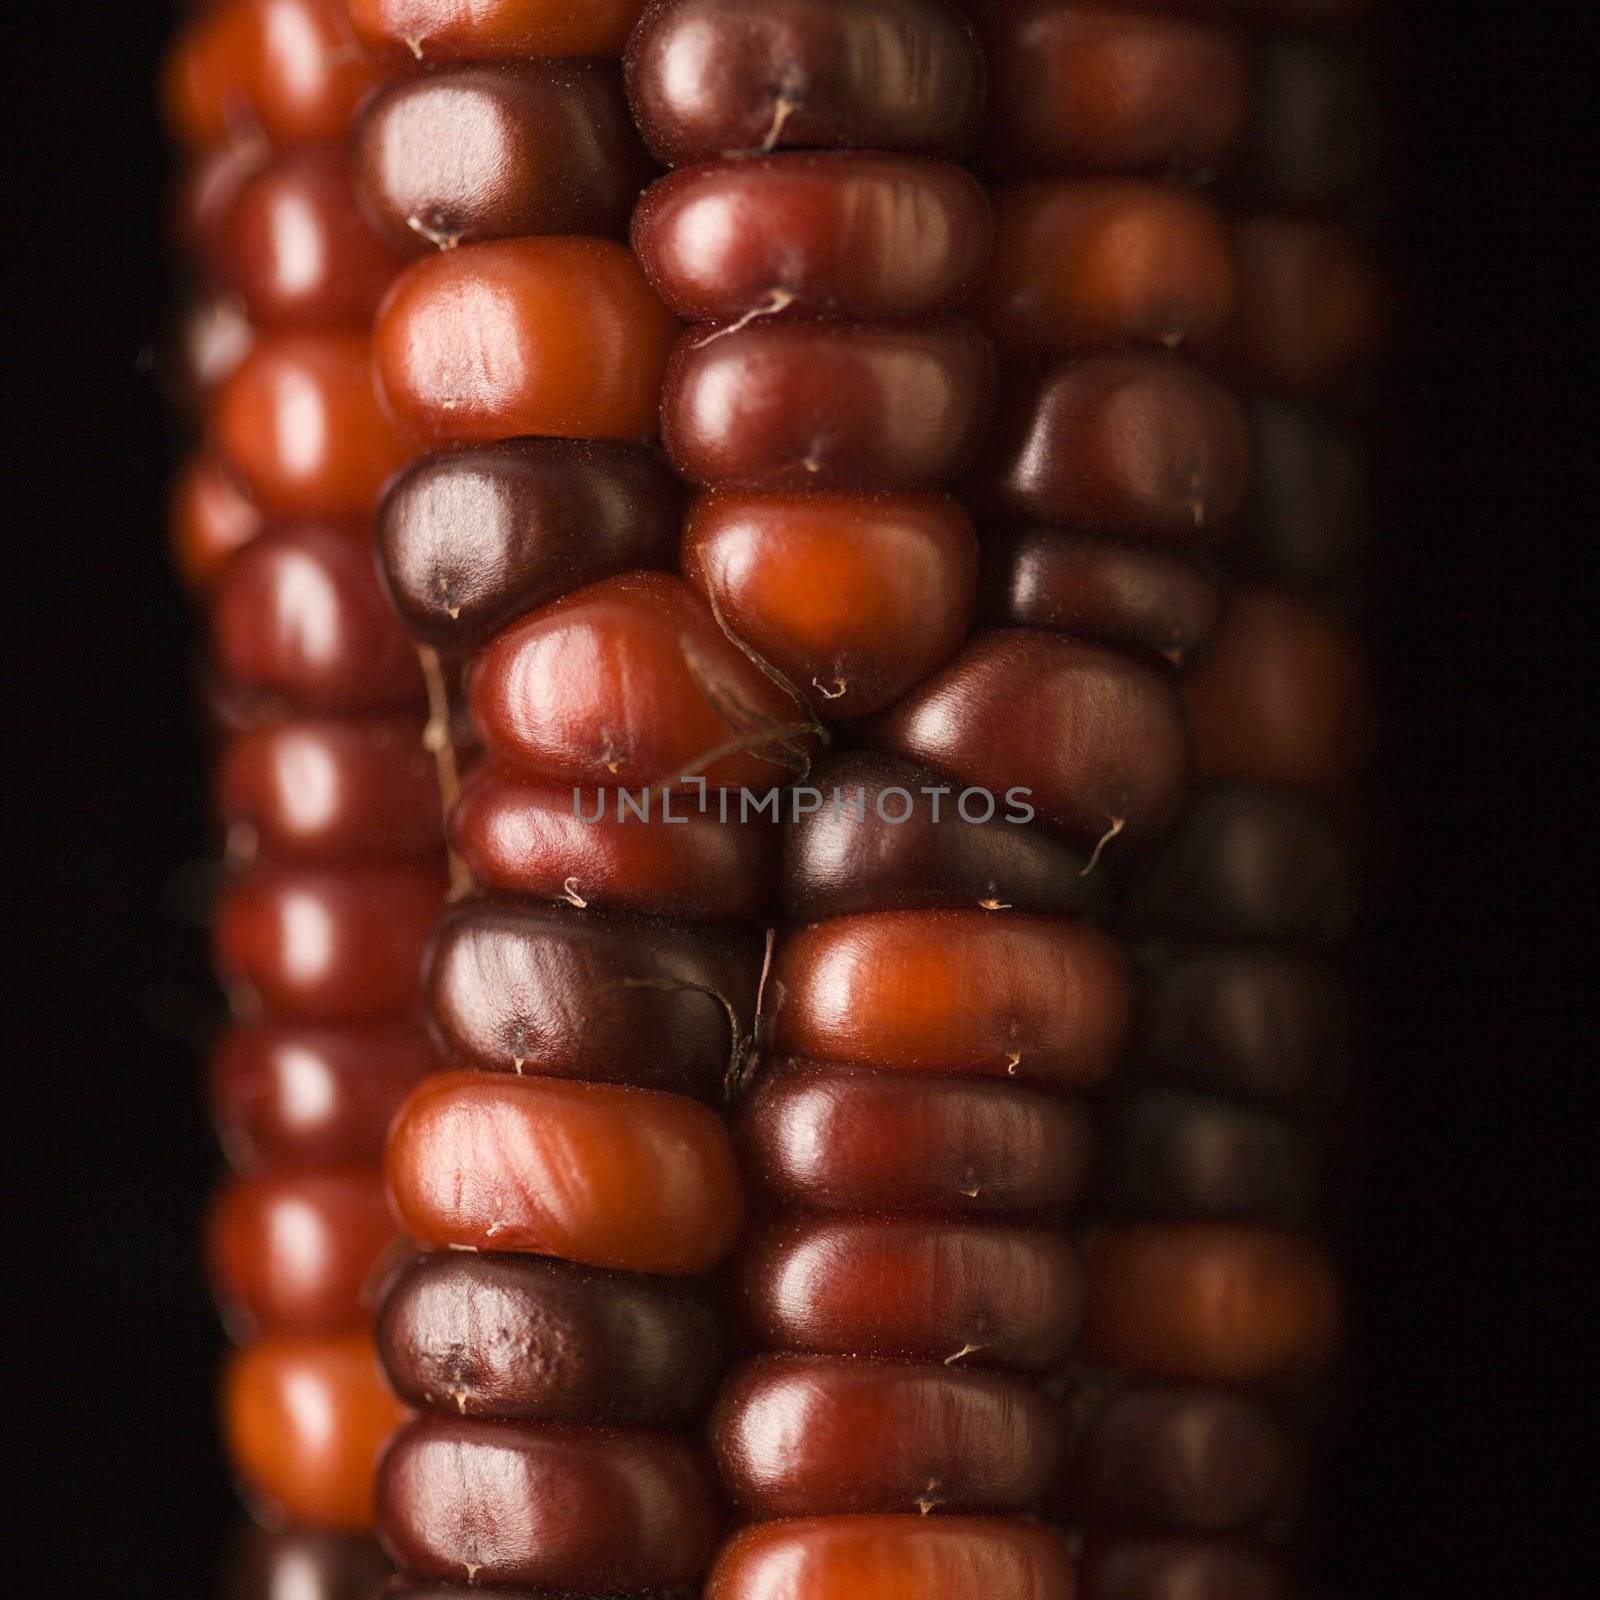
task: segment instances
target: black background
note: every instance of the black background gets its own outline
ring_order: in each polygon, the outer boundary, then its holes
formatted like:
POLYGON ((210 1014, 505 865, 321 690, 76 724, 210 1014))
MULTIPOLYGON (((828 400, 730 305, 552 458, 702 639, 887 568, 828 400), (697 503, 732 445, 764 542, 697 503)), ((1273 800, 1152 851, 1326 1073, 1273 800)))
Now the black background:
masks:
MULTIPOLYGON (((1364 1170, 1352 1263, 1357 1312, 1358 1425, 1340 1464, 1327 1565, 1330 1593, 1353 1600, 1434 1594, 1559 1600, 1595 1592, 1574 1528, 1585 1450, 1577 1413, 1592 1363, 1578 1301, 1595 1256, 1573 1215, 1593 1175, 1580 1169, 1581 1094, 1597 1063, 1591 996, 1573 969, 1588 903, 1574 899, 1593 792, 1579 777, 1596 518, 1569 485, 1574 462, 1595 452, 1576 373, 1596 275, 1568 218, 1591 206, 1566 112, 1590 93, 1594 54, 1567 7, 1421 4, 1411 7, 1398 60, 1394 251, 1408 299, 1388 425, 1390 464, 1373 643, 1382 669, 1387 736, 1380 779, 1394 838, 1390 870, 1364 946, 1374 1010, 1366 1057, 1364 1170)), ((21 805, 5 851, 7 952, 0 974, 8 1062, 0 1094, 3 1199, 4 1467, 18 1485, 1 1508, 7 1588, 35 1595, 208 1595, 231 1507, 209 1415, 218 1338, 194 1264, 196 1216, 216 1165, 200 1102, 198 1039, 209 997, 201 938, 189 915, 206 852, 203 730, 191 694, 192 628, 164 561, 163 484, 177 445, 142 355, 160 326, 169 272, 160 213, 168 174, 149 87, 169 15, 160 5, 56 2, 9 27, 3 229, 5 394, 4 616, 7 797, 21 805)))

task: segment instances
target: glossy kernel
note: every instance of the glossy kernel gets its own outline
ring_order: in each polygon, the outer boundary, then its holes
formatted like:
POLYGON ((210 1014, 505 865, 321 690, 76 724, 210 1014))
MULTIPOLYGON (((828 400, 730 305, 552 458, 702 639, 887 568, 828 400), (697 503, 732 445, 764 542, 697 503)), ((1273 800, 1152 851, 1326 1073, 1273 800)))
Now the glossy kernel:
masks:
POLYGON ((227 232, 238 196, 271 159, 271 149, 255 129, 233 133, 190 156, 174 190, 170 207, 172 232, 187 267, 198 272, 202 283, 221 287, 228 273, 227 232))
POLYGON ((928 323, 866 324, 769 320, 717 329, 691 328, 680 337, 667 371, 661 409, 662 442, 681 474, 704 486, 766 491, 909 490, 939 488, 966 465, 988 420, 995 383, 993 352, 975 325, 957 317, 928 323))
POLYGON ((270 1012, 307 1022, 332 1023, 363 1020, 410 1010, 418 993, 422 955, 443 897, 443 873, 420 865, 342 865, 337 868, 275 865, 255 868, 229 885, 218 907, 215 934, 216 963, 225 980, 243 985, 270 1012))
POLYGON ((996 1512, 1031 1509, 1044 1497, 1061 1455, 1060 1427, 1038 1388, 1013 1378, 947 1367, 801 1356, 767 1356, 744 1364, 725 1383, 709 1426, 721 1479, 743 1511, 758 1518, 865 1512, 996 1512))
POLYGON ((877 154, 810 152, 711 162, 672 173, 649 188, 633 216, 632 241, 647 274, 672 310, 689 321, 732 321, 746 313, 867 319, 918 316, 944 309, 967 289, 986 257, 992 229, 985 194, 964 170, 950 164, 877 154))
POLYGON ((795 683, 821 718, 832 720, 870 713, 893 701, 954 654, 969 626, 976 580, 977 540, 969 518, 954 499, 931 496, 712 493, 695 503, 684 534, 683 567, 688 579, 711 598, 734 632, 795 683))
POLYGON ((665 816, 659 805, 646 822, 630 812, 622 820, 611 806, 594 819, 595 805, 576 807, 571 789, 531 781, 487 762, 468 777, 450 821, 455 847, 480 886, 543 900, 704 921, 739 921, 759 918, 775 899, 779 834, 769 817, 728 820, 690 806, 665 816))
POLYGON ((676 324, 625 247, 603 238, 565 236, 499 240, 436 253, 413 264, 396 282, 378 315, 374 340, 378 377, 388 404, 404 425, 424 439, 479 442, 519 435, 631 440, 654 437, 662 377, 676 324))
POLYGON ((684 580, 667 574, 637 573, 593 584, 527 617, 496 637, 477 659, 468 686, 473 720, 489 748, 506 762, 558 784, 585 788, 588 812, 604 798, 615 809, 621 788, 640 792, 701 777, 710 788, 749 786, 760 790, 793 775, 814 739, 805 712, 724 634, 706 603, 684 580))
POLYGON ((758 935, 563 906, 504 905, 468 899, 449 908, 439 922, 428 959, 427 998, 433 1024, 455 1053, 488 1068, 631 1084, 704 1096, 720 1088, 753 1024, 763 945, 758 935))
POLYGON ((277 328, 346 327, 364 329, 404 260, 378 236, 359 213, 348 151, 342 143, 279 153, 244 184, 231 209, 221 243, 225 280, 241 294, 252 321, 277 328))
POLYGON ((1025 357, 1126 343, 1162 344, 1170 348, 1217 331, 1233 302, 1233 272, 1229 239, 1217 209, 1203 199, 1152 181, 1078 181, 1016 185, 996 196, 996 249, 982 292, 983 316, 1002 354, 1025 357))
POLYGON ((481 1422, 429 1416, 412 1422, 400 1431, 382 1456, 377 1483, 378 1521, 384 1546, 412 1574, 494 1585, 528 1585, 549 1594, 655 1593, 695 1582, 710 1564, 717 1531, 716 1503, 706 1470, 689 1445, 663 1434, 481 1422))
POLYGON ((269 1530, 250 1528, 239 1538, 229 1556, 221 1600, 370 1600, 391 1569, 378 1548, 369 1538, 300 1529, 269 1530))
POLYGON ((227 463, 210 451, 200 451, 188 460, 173 483, 170 506, 170 524, 173 559, 189 587, 199 592, 209 587, 234 553, 257 536, 264 525, 262 516, 227 463))
POLYGON ((781 1520, 741 1530, 722 1550, 705 1591, 707 1600, 889 1600, 968 1600, 976 1595, 1008 1600, 1074 1600, 1078 1593, 1075 1564, 1065 1539, 1042 1525, 1021 1520, 881 1515, 781 1520))
POLYGON ((353 157, 368 210, 396 246, 414 254, 425 248, 532 234, 594 234, 621 237, 650 169, 628 117, 619 72, 612 64, 583 60, 467 65, 397 80, 380 91, 362 112, 353 157))
POLYGON ((257 343, 258 332, 248 320, 241 299, 231 291, 221 290, 201 294, 186 301, 178 311, 163 350, 163 376, 175 404, 197 422, 207 418, 219 392, 244 362, 257 343))
POLYGON ((633 445, 594 440, 517 439, 443 452, 417 461, 397 478, 384 498, 378 520, 378 545, 391 599, 412 632, 442 649, 464 651, 478 647, 507 622, 600 579, 632 568, 675 568, 682 523, 683 488, 657 452, 633 445))
POLYGON ((254 118, 251 82, 255 39, 250 5, 244 0, 223 0, 196 13, 173 37, 162 68, 162 101, 168 127, 178 139, 198 150, 221 143, 254 118))
POLYGON ((1021 1084, 881 1072, 794 1061, 767 1066, 739 1107, 737 1129, 748 1172, 769 1196, 785 1205, 823 1211, 928 1213, 960 1217, 1055 1211, 1075 1201, 1088 1173, 1091 1150, 1087 1115, 1068 1100, 1021 1084))
POLYGON ((419 1024, 395 1020, 334 1028, 270 1020, 235 1024, 218 1038, 211 1064, 211 1106, 220 1141, 233 1164, 243 1170, 289 1163, 334 1165, 379 1162, 389 1121, 416 1081, 440 1065, 419 1024))
POLYGON ((658 158, 671 167, 733 154, 765 153, 787 147, 861 148, 938 155, 961 155, 973 137, 981 104, 983 67, 977 41, 965 19, 943 0, 655 0, 630 39, 625 60, 630 100, 643 134, 658 158))
POLYGON ((282 146, 337 139, 346 131, 357 108, 378 81, 379 73, 352 39, 341 0, 247 0, 256 20, 259 63, 254 84, 254 109, 261 126, 273 143, 282 146))
POLYGON ((880 1217, 795 1218, 750 1241, 736 1260, 738 1306, 749 1333, 763 1346, 800 1352, 1046 1371, 1064 1361, 1075 1344, 1085 1293, 1084 1271, 1076 1249, 1064 1234, 1048 1229, 880 1217))
POLYGON ((217 393, 212 426, 212 439, 240 473, 259 505, 270 514, 287 517, 355 517, 370 514, 386 481, 405 459, 406 451, 399 434, 380 407, 371 376, 368 340, 356 332, 284 332, 264 333, 217 393))
POLYGON ((1165 679, 1149 667, 1101 649, 1044 632, 998 631, 976 635, 954 661, 877 719, 877 741, 900 755, 932 765, 998 797, 1034 809, 1043 820, 1090 844, 1104 839, 1115 850, 1117 836, 1132 840, 1155 834, 1172 818, 1187 776, 1187 748, 1176 695, 1165 679))
POLYGON ((201 8, 176 37, 163 74, 163 97, 169 123, 183 141, 201 148, 258 128, 278 148, 327 141, 342 135, 354 111, 376 80, 375 70, 353 43, 338 0, 222 0, 201 8))
POLYGON ((405 1414, 384 1383, 367 1333, 353 1333, 319 1339, 281 1338, 265 1340, 231 1355, 223 1375, 222 1413, 229 1454, 247 1494, 267 1513, 314 1528, 365 1531, 373 1525, 373 1471, 380 1448, 405 1414))
POLYGON ((1006 821, 1001 813, 982 821, 982 805, 973 800, 964 816, 947 780, 933 770, 872 750, 843 752, 816 765, 807 780, 819 803, 787 818, 784 830, 784 907, 791 920, 804 923, 869 911, 999 908, 1072 914, 1083 911, 1094 899, 1102 881, 1085 871, 1087 852, 1033 828, 1006 821))
POLYGON ((773 1047, 786 1053, 827 1061, 912 1072, 959 1073, 1072 1087, 1096 1081, 1109 1069, 1125 1037, 1128 1004, 1126 980, 1115 948, 1095 930, 1064 921, 974 909, 970 911, 871 914, 832 920, 801 929, 783 943, 773 969, 784 995, 773 1019, 773 1047))
POLYGON ((587 0, 576 6, 569 0, 347 0, 347 8, 357 36, 376 56, 401 65, 459 60, 495 60, 545 56, 598 56, 619 54, 645 0, 587 0))
POLYGON ((1320 1245, 1295 1234, 1245 1226, 1140 1224, 1104 1230, 1085 1241, 1090 1285, 1082 1352, 1088 1360, 1170 1379, 1247 1383, 1303 1379, 1322 1371, 1338 1352, 1342 1318, 1339 1290, 1331 1262, 1320 1245))
POLYGON ((398 1214, 411 1235, 431 1245, 533 1253, 619 1270, 693 1276, 709 1271, 727 1254, 741 1220, 740 1188, 726 1132, 713 1112, 683 1096, 591 1083, 451 1071, 427 1080, 412 1094, 392 1128, 386 1164, 390 1193, 398 1214))
POLYGON ((726 1341, 717 1305, 703 1289, 671 1280, 602 1272, 541 1258, 445 1251, 415 1257, 389 1287, 378 1316, 377 1340, 390 1382, 409 1403, 450 1414, 564 1423, 667 1427, 685 1426, 701 1418, 720 1374, 726 1341))
POLYGON ((334 715, 421 706, 424 689, 413 646, 383 599, 372 558, 370 536, 358 525, 304 523, 267 530, 238 551, 216 583, 209 619, 213 653, 218 666, 236 685, 279 697, 296 709, 334 715))
POLYGON ((217 809, 233 856, 261 854, 327 861, 365 857, 396 858, 437 855, 442 845, 440 801, 433 760, 423 747, 421 722, 401 717, 377 717, 362 721, 298 719, 237 732, 223 745, 216 768, 217 809))
POLYGON ((1112 6, 1061 0, 1014 0, 985 8, 990 124, 985 148, 1006 170, 1043 173, 1068 171, 1199 172, 1221 165, 1236 149, 1245 121, 1252 85, 1247 41, 1230 30, 1167 12, 1178 8, 1112 6))
POLYGON ((215 1197, 207 1223, 207 1252, 212 1285, 231 1333, 239 1343, 267 1333, 330 1334, 361 1327, 370 1319, 375 1293, 374 1275, 395 1237, 379 1173, 366 1167, 264 1173, 232 1181, 215 1197))
POLYGON ((1211 543, 1242 506, 1248 473, 1249 443, 1245 418, 1235 397, 1192 364, 1163 353, 1100 354, 1054 370, 1038 385, 1020 390, 997 426, 998 494, 1006 508, 1030 519, 1063 525, 1078 531, 1161 539, 1188 544, 1211 543))
POLYGON ((1225 594, 1218 572, 1203 559, 1192 559, 1154 547, 1072 534, 1063 529, 1026 525, 1010 529, 986 530, 983 542, 982 612, 999 625, 1037 628, 1155 657, 1179 668, 1208 644, 1221 620, 1225 594))

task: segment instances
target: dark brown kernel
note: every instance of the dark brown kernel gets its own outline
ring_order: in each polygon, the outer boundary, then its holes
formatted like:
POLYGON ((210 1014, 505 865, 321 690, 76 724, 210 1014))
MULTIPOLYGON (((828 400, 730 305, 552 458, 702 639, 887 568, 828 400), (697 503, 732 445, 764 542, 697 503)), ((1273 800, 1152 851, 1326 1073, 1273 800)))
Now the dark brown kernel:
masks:
POLYGON ((625 60, 628 88, 636 119, 655 154, 668 165, 795 147, 861 148, 959 156, 976 132, 982 89, 982 57, 969 24, 946 0, 654 0, 630 38, 625 60))
POLYGON ((1073 1203, 1085 1183, 1091 1151, 1088 1118, 1081 1108, 1055 1094, 1018 1084, 871 1071, 786 1060, 764 1068, 752 1092, 741 1103, 737 1125, 747 1171, 771 1198, 784 1205, 825 1211, 926 1213, 966 1217, 1053 1211, 1073 1203))
POLYGON ((639 446, 598 440, 516 439, 442 453, 419 460, 398 477, 383 500, 378 523, 378 545, 391 597, 411 631, 443 650, 472 650, 512 619, 613 573, 674 564, 684 493, 657 453, 639 446))
POLYGON ((1264 396, 1253 402, 1250 414, 1252 465, 1251 483, 1236 540, 1234 558, 1262 576, 1289 580, 1343 598, 1366 554, 1370 533, 1366 474, 1356 442, 1346 430, 1300 405, 1264 396))
POLYGON ((1327 963, 1288 952, 1253 949, 1200 949, 1165 949, 1136 965, 1135 1012, 1127 1063, 1129 1073, 1280 1105, 1335 1102, 1350 1082, 1353 1055, 1354 1009, 1348 981, 1327 963))
POLYGON ((1118 1217, 1229 1221, 1263 1221, 1302 1227, 1325 1217, 1329 1198, 1328 1164, 1316 1138, 1297 1125, 1266 1111, 1233 1105, 1183 1089, 1153 1086, 1120 1097, 1107 1115, 1098 1199, 1104 1210, 1118 1217))
POLYGON ((379 1536, 396 1560, 418 1576, 569 1592, 642 1591, 693 1583, 711 1564, 718 1512, 706 1471, 688 1446, 665 1434, 459 1420, 429 1416, 408 1423, 392 1439, 380 1463, 377 1491, 379 1536))
POLYGON ((1241 506, 1248 476, 1249 442, 1245 419, 1235 396, 1191 363, 1163 353, 1100 354, 1054 370, 1036 385, 1018 388, 997 425, 995 483, 1002 504, 1023 517, 1098 533, 1157 538, 1190 545, 1213 543, 1241 506))
POLYGON ((1149 667, 1094 647, 1042 632, 998 631, 976 635, 954 661, 874 721, 875 739, 897 754, 927 763, 995 796, 997 803, 1020 804, 1086 844, 1147 838, 1166 824, 1176 809, 1187 774, 1187 750, 1175 695, 1167 680, 1149 667))
POLYGON ((1342 225, 1317 218, 1262 216, 1242 219, 1233 226, 1233 246, 1237 278, 1233 311, 1224 327, 1207 344, 1225 368, 1244 382, 1292 394, 1335 393, 1355 378, 1378 356, 1387 334, 1389 299, 1386 282, 1357 234, 1342 225))
POLYGON ((987 156, 1004 171, 1051 175, 1066 171, 1101 171, 1202 173, 1223 164, 1237 147, 1249 104, 1251 65, 1247 41, 1233 30, 1166 12, 1179 8, 1091 4, 1073 0, 1008 0, 1003 4, 981 4, 990 80, 987 156))
MULTIPOLYGON (((806 782, 822 797, 818 806, 792 818, 784 828, 784 908, 791 919, 802 923, 878 910, 986 909, 1078 913, 1093 903, 1105 879, 1086 870, 1089 852, 1000 816, 968 821, 959 808, 959 791, 938 772, 877 751, 843 752, 816 767, 806 782)), ((975 801, 967 810, 976 819, 982 811, 975 801)))
POLYGON ((251 1528, 240 1537, 229 1557, 221 1600, 369 1600, 391 1569, 376 1544, 367 1538, 300 1529, 268 1530, 251 1528))
POLYGON ((446 1251, 413 1258, 387 1290, 375 1329, 380 1355, 396 1393, 414 1406, 471 1416, 607 1425, 675 1427, 691 1424, 708 1403, 723 1360, 724 1334, 711 1297, 676 1281, 582 1268, 554 1260, 446 1251))
POLYGON ((1206 559, 1173 554, 1156 547, 1073 534, 1063 529, 1028 525, 985 531, 980 605, 985 618, 999 625, 1039 628, 1158 658, 1180 667, 1209 642, 1222 617, 1224 591, 1216 570, 1206 559))
POLYGON ((1350 624, 1337 613, 1279 588, 1250 585, 1234 592, 1212 650, 1182 687, 1196 771, 1206 779, 1340 793, 1352 790, 1371 754, 1373 714, 1371 686, 1360 641, 1350 624))
POLYGON ((1122 1539, 1104 1538, 1093 1541, 1083 1554, 1080 1600, 1289 1600, 1293 1592, 1288 1579, 1273 1559, 1245 1545, 1192 1538, 1139 1537, 1122 1539))
POLYGON ((629 118, 617 67, 598 60, 548 59, 505 64, 471 64, 398 79, 381 89, 364 110, 356 135, 354 159, 366 206, 396 246, 410 251, 527 234, 593 234, 620 237, 650 169, 629 118))
POLYGON ((1258 54, 1253 79, 1251 116, 1230 179, 1252 197, 1270 204, 1294 207, 1325 205, 1350 197, 1371 177, 1376 164, 1382 119, 1371 79, 1360 58, 1344 46, 1307 34, 1284 31, 1267 35, 1258 54))
POLYGON ((705 1094, 715 1093, 750 1037, 763 948, 758 937, 597 911, 467 901, 447 909, 435 933, 428 966, 427 999, 434 1023, 453 1051, 483 1067, 705 1094))
POLYGON ((1206 1534, 1281 1526, 1298 1509, 1306 1474, 1305 1445, 1261 1401, 1226 1390, 1134 1384, 1099 1396, 1091 1390, 1067 1396, 1074 1432, 1059 1502, 1071 1521, 1097 1527, 1158 1526, 1206 1534))
POLYGON ((1309 798, 1254 788, 1214 788, 1201 791, 1178 826, 1134 871, 1127 923, 1139 933, 1186 938, 1248 940, 1334 946, 1350 935, 1357 907, 1357 866, 1349 843, 1333 812, 1309 798))

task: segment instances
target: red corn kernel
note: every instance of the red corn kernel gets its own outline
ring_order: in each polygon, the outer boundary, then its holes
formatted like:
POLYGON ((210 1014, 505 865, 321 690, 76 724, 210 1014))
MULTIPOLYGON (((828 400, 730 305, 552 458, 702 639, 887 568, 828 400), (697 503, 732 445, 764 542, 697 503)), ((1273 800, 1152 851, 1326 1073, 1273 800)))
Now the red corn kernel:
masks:
POLYGON ((719 1118, 704 1106, 679 1095, 566 1080, 454 1072, 429 1078, 413 1092, 392 1128, 385 1166, 392 1200, 408 1233, 430 1245, 540 1254, 618 1270, 692 1276, 708 1272, 728 1253, 741 1221, 740 1187, 727 1135, 719 1118))
POLYGON ((594 237, 543 237, 493 241, 435 254, 413 264, 396 282, 378 315, 375 334, 377 373, 388 404, 405 425, 423 438, 484 442, 516 435, 632 440, 654 437, 662 376, 676 325, 622 245, 594 237))

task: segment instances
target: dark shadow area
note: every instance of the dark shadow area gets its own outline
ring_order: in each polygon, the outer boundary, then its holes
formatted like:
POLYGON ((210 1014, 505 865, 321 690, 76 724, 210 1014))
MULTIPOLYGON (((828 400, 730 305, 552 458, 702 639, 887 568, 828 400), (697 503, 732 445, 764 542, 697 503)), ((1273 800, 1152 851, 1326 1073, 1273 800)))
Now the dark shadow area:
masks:
POLYGON ((191 683, 195 639, 188 606, 165 563, 164 486, 179 443, 149 369, 170 292, 163 203, 169 173, 152 91, 159 51, 176 12, 158 5, 46 6, 8 53, 5 450, 8 704, 21 724, 7 739, 7 786, 21 825, 8 830, 4 1002, 7 1161, 4 1180, 5 1297, 7 1466, 17 1479, 4 1520, 5 1570, 12 1585, 37 1595, 207 1596, 233 1511, 210 1413, 220 1338, 197 1266, 197 1218, 218 1163, 203 1106, 201 1041, 212 1002, 197 908, 207 850, 204 728, 191 683))
POLYGON ((1380 784, 1388 831, 1383 872, 1362 952, 1368 999, 1358 1190, 1348 1255, 1356 1315, 1354 1434, 1335 1465, 1330 1592, 1345 1597, 1582 1595, 1593 1589, 1592 1562, 1580 1562, 1577 1411, 1589 1341, 1579 1311, 1577 1196, 1593 1184, 1579 1155, 1586 1129, 1576 1106, 1595 1046, 1575 962, 1589 905, 1574 899, 1593 803, 1577 760, 1589 687, 1584 657, 1595 593, 1592 519, 1576 503, 1576 471, 1591 408, 1573 335, 1580 250, 1570 232, 1586 171, 1569 118, 1579 73, 1595 48, 1568 7, 1463 8, 1415 3, 1405 8, 1392 94, 1396 137, 1391 248, 1404 296, 1384 429, 1383 487, 1372 635, 1385 715, 1380 784))

